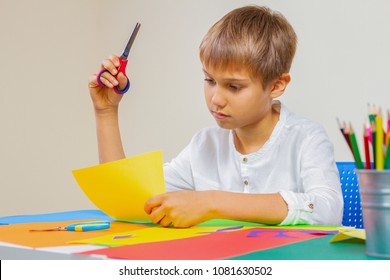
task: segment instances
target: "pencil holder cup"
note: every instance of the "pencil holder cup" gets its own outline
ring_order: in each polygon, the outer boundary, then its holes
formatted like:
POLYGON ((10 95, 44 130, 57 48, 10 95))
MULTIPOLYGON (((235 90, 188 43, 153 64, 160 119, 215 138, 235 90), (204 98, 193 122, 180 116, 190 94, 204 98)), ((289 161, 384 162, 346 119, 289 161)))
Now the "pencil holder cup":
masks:
POLYGON ((366 254, 371 256, 387 258, 390 258, 390 170, 357 170, 362 207, 365 232, 366 232, 366 254))

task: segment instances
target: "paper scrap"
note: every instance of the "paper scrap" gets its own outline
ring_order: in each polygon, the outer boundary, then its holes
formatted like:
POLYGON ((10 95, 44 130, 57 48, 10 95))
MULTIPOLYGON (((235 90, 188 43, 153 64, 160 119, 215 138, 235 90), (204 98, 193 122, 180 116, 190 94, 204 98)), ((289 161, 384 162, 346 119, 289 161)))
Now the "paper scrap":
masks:
POLYGON ((331 243, 336 242, 338 242, 353 238, 355 238, 365 240, 366 238, 365 230, 363 229, 340 229, 338 234, 335 235, 330 241, 331 243))

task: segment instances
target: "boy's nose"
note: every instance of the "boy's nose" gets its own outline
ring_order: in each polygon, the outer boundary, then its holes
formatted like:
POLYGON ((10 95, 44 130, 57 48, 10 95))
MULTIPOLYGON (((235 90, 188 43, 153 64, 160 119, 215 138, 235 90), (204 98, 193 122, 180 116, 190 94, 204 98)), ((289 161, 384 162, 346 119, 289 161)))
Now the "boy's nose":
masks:
POLYGON ((212 98, 211 100, 213 104, 219 107, 223 107, 225 106, 227 101, 222 88, 216 87, 213 93, 212 98))

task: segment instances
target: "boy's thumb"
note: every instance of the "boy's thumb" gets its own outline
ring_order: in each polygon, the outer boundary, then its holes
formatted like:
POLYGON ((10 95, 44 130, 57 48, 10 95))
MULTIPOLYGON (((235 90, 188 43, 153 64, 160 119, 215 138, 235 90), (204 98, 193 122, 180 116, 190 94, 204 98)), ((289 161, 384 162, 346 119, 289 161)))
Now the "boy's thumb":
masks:
POLYGON ((121 72, 120 72, 117 77, 118 82, 119 82, 118 86, 119 90, 121 90, 125 89, 125 86, 126 88, 128 82, 128 78, 121 72))

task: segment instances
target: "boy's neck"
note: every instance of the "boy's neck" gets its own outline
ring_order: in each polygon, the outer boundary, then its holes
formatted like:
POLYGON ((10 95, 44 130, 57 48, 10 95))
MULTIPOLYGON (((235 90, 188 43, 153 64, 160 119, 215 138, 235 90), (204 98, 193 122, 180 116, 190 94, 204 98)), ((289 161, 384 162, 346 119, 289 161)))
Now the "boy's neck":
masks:
POLYGON ((261 122, 252 127, 248 127, 233 129, 233 139, 236 150, 241 154, 246 155, 258 151, 267 142, 271 135, 279 119, 280 111, 278 110, 272 109, 272 113, 268 117, 264 118, 261 122))

